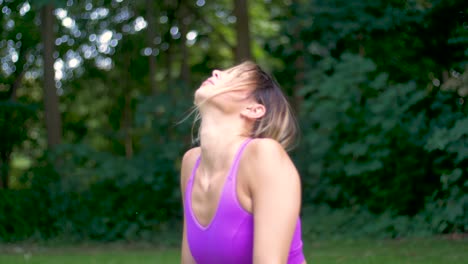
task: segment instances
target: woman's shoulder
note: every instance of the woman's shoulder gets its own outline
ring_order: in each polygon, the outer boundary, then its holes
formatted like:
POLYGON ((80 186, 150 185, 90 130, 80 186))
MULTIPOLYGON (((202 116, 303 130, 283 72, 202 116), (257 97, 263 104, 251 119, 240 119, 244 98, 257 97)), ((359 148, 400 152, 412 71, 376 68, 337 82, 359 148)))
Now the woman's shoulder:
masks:
POLYGON ((273 139, 267 138, 254 138, 249 144, 245 151, 244 155, 248 157, 249 160, 256 159, 289 159, 288 154, 279 142, 273 139))
POLYGON ((199 155, 200 155, 201 151, 200 147, 193 147, 185 152, 183 156, 182 161, 183 164, 189 162, 187 163, 194 162, 195 162, 199 155))
POLYGON ((286 151, 279 142, 273 139, 265 138, 255 138, 250 142, 246 148, 242 158, 241 167, 247 167, 249 172, 254 174, 261 175, 268 174, 276 170, 284 171, 285 169, 290 170, 295 170, 295 167, 286 151))
POLYGON ((280 143, 273 139, 263 138, 259 138, 251 141, 246 148, 240 163, 240 170, 242 173, 249 189, 254 193, 258 190, 267 191, 267 189, 275 190, 273 186, 282 186, 285 188, 290 188, 294 191, 300 191, 300 180, 298 172, 296 168, 285 149, 284 149, 280 143))

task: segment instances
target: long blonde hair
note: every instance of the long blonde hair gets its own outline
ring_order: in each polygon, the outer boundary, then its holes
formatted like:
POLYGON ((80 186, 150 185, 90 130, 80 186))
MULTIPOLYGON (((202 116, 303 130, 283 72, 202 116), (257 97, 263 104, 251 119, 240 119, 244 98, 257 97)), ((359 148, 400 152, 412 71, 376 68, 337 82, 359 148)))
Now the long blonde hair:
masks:
MULTIPOLYGON (((274 79, 256 64, 250 61, 246 61, 225 71, 234 71, 236 77, 243 76, 221 91, 222 92, 245 89, 245 87, 253 88, 250 95, 256 102, 265 106, 266 112, 264 116, 256 120, 253 126, 252 130, 248 136, 254 138, 270 138, 275 140, 281 144, 285 150, 290 150, 294 145, 298 132, 298 125, 290 106, 280 87, 274 79)), ((211 98, 209 98, 194 107, 194 111, 196 115, 192 129, 194 129, 196 124, 201 118, 197 108, 211 98)))

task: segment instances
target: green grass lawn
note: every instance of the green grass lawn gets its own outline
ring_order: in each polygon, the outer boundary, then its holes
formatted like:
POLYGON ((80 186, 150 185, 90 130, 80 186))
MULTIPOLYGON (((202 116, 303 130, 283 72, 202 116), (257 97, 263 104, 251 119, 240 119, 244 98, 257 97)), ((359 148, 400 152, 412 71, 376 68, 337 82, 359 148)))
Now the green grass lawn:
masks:
MULTIPOLYGON (((323 264, 340 263, 355 264, 359 263, 370 264, 422 263, 426 264, 453 263, 468 263, 468 240, 457 240, 435 239, 386 240, 344 241, 346 240, 334 241, 306 242, 305 247, 306 256, 309 264, 323 264)), ((123 264, 150 264, 160 263, 165 264, 180 263, 179 249, 170 249, 156 248, 149 245, 137 246, 117 244, 106 245, 99 244, 95 245, 61 246, 13 245, 0 245, 0 264, 18 264, 22 263, 35 264, 123 264)))

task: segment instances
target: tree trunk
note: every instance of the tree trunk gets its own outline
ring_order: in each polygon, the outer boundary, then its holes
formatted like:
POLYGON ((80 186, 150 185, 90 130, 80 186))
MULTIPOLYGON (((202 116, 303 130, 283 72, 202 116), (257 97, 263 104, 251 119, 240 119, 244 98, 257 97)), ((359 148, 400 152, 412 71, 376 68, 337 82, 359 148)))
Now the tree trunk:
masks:
POLYGON ((165 78, 167 83, 166 86, 168 87, 169 91, 167 92, 172 93, 174 92, 174 89, 172 89, 173 85, 172 84, 173 80, 172 75, 172 63, 173 59, 172 48, 172 44, 170 39, 168 39, 167 42, 169 44, 168 49, 164 52, 165 56, 165 60, 166 76, 165 78))
MULTIPOLYGON (((169 90, 168 93, 173 95, 173 96, 177 95, 177 90, 172 88, 173 87, 173 62, 175 59, 173 47, 174 42, 172 36, 170 32, 166 32, 162 41, 163 43, 167 43, 167 50, 163 51, 165 55, 165 60, 166 76, 166 82, 167 82, 166 86, 169 90)), ((176 11, 178 8, 180 1, 168 0, 165 1, 166 7, 166 11, 168 19, 167 23, 170 29, 175 24, 174 22, 176 19, 176 11)))
POLYGON ((23 78, 25 74, 25 70, 21 70, 21 71, 15 79, 12 85, 11 84, 11 89, 10 100, 15 101, 16 101, 17 97, 17 91, 22 82, 23 78))
MULTIPOLYGON (((292 89, 293 97, 292 106, 296 113, 299 113, 301 104, 303 99, 299 94, 299 90, 303 88, 304 82, 305 59, 304 56, 304 45, 300 36, 302 29, 300 23, 296 23, 296 26, 294 30, 293 35, 295 40, 295 44, 293 46, 295 53, 294 70, 295 70, 293 91, 292 89)), ((300 7, 298 0, 294 0, 293 3, 293 12, 298 13, 294 10, 300 7)))
POLYGON ((295 74, 294 77, 293 98, 294 98, 293 105, 293 107, 298 114, 300 107, 300 106, 303 100, 302 96, 299 95, 299 90, 302 89, 304 82, 304 69, 305 61, 303 53, 303 46, 304 46, 301 40, 297 39, 296 43, 294 44, 294 48, 297 56, 294 63, 295 74))
POLYGON ((357 39, 359 44, 359 50, 358 52, 360 56, 365 57, 366 53, 366 50, 364 46, 363 41, 364 37, 362 33, 360 33, 357 35, 357 39))
MULTIPOLYGON (((129 159, 133 157, 133 150, 132 127, 133 121, 132 114, 132 103, 131 105, 132 97, 131 98, 132 91, 132 76, 128 71, 124 71, 123 75, 122 92, 123 90, 124 104, 121 119, 120 126, 120 130, 123 134, 123 142, 125 153, 126 158, 129 159)), ((124 69, 128 69, 131 64, 132 57, 131 53, 126 53, 121 56, 125 56, 124 63, 124 69)))
POLYGON ((12 153, 1 153, 0 162, 0 189, 8 189, 9 187, 9 178, 10 164, 10 160, 11 156, 9 155, 12 153))
POLYGON ((250 40, 250 36, 249 21, 247 0, 234 0, 234 13, 236 17, 236 28, 237 44, 235 58, 236 62, 241 62, 252 58, 251 53, 250 40))
POLYGON ((17 91, 18 89, 21 85, 24 77, 27 70, 27 63, 28 65, 27 58, 30 53, 31 53, 29 49, 23 45, 19 48, 18 54, 18 58, 19 58, 15 66, 16 66, 16 74, 10 90, 10 100, 15 101, 16 101, 17 97, 17 91))
POLYGON ((41 30, 43 45, 44 76, 44 108, 47 136, 48 148, 50 149, 61 143, 61 119, 59 111, 59 102, 54 79, 54 60, 53 56, 55 40, 54 35, 53 22, 54 18, 52 5, 49 4, 42 7, 41 14, 41 22, 42 20, 41 30))
POLYGON ((188 32, 188 27, 189 19, 187 10, 184 5, 180 7, 179 19, 181 39, 181 52, 182 56, 181 61, 181 65, 180 72, 181 78, 186 85, 190 85, 190 70, 188 62, 189 56, 188 48, 186 42, 186 36, 188 32))
POLYGON ((152 51, 148 58, 149 60, 149 78, 150 90, 153 95, 157 94, 157 86, 155 77, 156 73, 156 61, 155 54, 153 54, 155 46, 154 39, 155 41, 155 30, 154 9, 153 0, 146 0, 146 18, 148 23, 147 32, 148 42, 148 46, 152 51))
POLYGON ((125 93, 125 103, 123 115, 124 115, 123 120, 124 141, 126 158, 130 159, 133 155, 133 150, 132 129, 132 115, 131 100, 131 96, 129 92, 125 93))

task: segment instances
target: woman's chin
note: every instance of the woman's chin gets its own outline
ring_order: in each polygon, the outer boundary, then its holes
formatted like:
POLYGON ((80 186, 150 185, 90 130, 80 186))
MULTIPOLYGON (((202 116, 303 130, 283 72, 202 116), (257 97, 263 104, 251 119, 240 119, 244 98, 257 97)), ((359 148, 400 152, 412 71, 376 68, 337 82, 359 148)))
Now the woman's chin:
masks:
POLYGON ((203 92, 202 90, 201 92, 199 88, 195 93, 194 97, 194 101, 195 105, 199 106, 199 104, 203 102, 203 101, 207 99, 207 97, 203 92))

